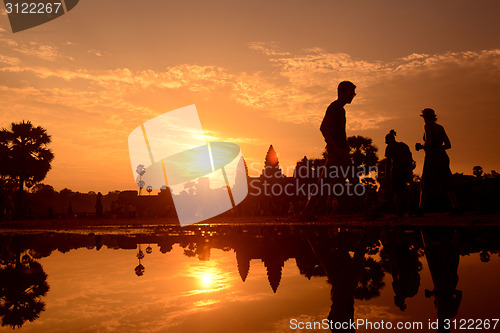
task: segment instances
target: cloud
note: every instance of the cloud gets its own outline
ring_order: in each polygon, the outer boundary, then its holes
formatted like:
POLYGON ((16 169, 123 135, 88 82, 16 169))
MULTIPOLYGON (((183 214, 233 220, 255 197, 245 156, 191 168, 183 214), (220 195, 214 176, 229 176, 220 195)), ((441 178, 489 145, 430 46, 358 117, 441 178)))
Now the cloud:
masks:
MULTIPOLYGON (((370 61, 355 58, 345 53, 330 53, 320 48, 306 49, 295 54, 279 50, 277 43, 263 43, 253 42, 248 46, 265 54, 274 67, 272 72, 249 72, 233 73, 221 66, 183 64, 169 67, 162 71, 155 71, 151 69, 135 71, 125 68, 102 70, 64 66, 27 65, 14 55, 0 55, 0 71, 14 75, 24 73, 23 82, 27 82, 30 74, 42 81, 45 90, 37 98, 45 103, 60 103, 73 108, 84 107, 88 109, 107 107, 149 114, 151 110, 130 101, 128 97, 133 94, 138 95, 152 89, 175 91, 180 89, 207 96, 216 92, 224 92, 227 97, 246 107, 261 110, 270 117, 280 121, 298 124, 320 122, 322 111, 336 96, 336 85, 342 80, 348 79, 355 82, 361 92, 352 107, 353 115, 349 125, 353 129, 364 129, 375 128, 381 123, 394 116, 386 113, 383 109, 376 110, 377 99, 389 97, 386 92, 390 91, 391 98, 407 101, 417 96, 411 96, 411 90, 416 91, 429 84, 426 80, 438 77, 442 80, 454 82, 457 76, 476 78, 487 82, 495 79, 500 71, 500 50, 453 52, 432 55, 415 53, 390 62, 370 61), (62 83, 53 80, 65 80, 64 89, 58 89, 62 83)), ((15 41, 4 39, 0 41, 24 55, 28 54, 45 59, 52 59, 62 56, 56 47, 37 43, 21 46, 15 41)), ((37 89, 33 84, 28 92, 33 95, 37 89)))
MULTIPOLYGON (((138 124, 165 111, 165 106, 171 107, 209 101, 212 108, 223 109, 230 104, 232 109, 240 107, 238 115, 246 119, 256 119, 266 123, 258 128, 246 129, 256 125, 239 122, 231 134, 222 133, 220 127, 212 127, 215 131, 206 131, 208 136, 215 140, 239 142, 251 155, 258 156, 257 146, 267 147, 268 142, 279 144, 277 136, 293 143, 293 154, 309 154, 309 147, 318 147, 323 144, 317 129, 327 107, 336 96, 337 83, 343 80, 352 80, 358 87, 358 94, 353 104, 348 107, 348 132, 368 131, 395 127, 402 138, 416 125, 405 120, 423 107, 435 107, 440 117, 450 115, 468 126, 469 135, 474 139, 491 132, 489 140, 493 140, 497 132, 493 127, 498 121, 498 108, 500 97, 497 92, 500 82, 500 49, 433 54, 415 53, 386 62, 362 59, 345 53, 335 53, 316 47, 294 52, 282 49, 278 43, 251 42, 248 46, 272 65, 269 71, 234 72, 225 67, 206 64, 183 64, 157 69, 108 68, 79 67, 65 52, 73 44, 55 45, 36 41, 20 42, 0 35, 0 72, 4 80, 0 88, 1 121, 11 122, 13 115, 40 122, 49 128, 72 126, 72 139, 64 141, 64 136, 52 130, 65 153, 55 152, 60 161, 75 154, 82 159, 73 166, 99 157, 102 164, 112 156, 116 159, 127 160, 126 148, 121 141, 138 124), (302 137, 287 136, 297 129, 309 128, 311 132, 304 132, 302 137), (87 146, 80 145, 76 138, 86 138, 87 146), (471 110, 476 110, 473 119, 467 118, 471 110)), ((421 132, 413 136, 410 140, 420 140, 421 132)), ((481 142, 476 142, 475 147, 482 147, 481 142)), ((463 128, 457 127, 457 132, 464 132, 463 128)))
MULTIPOLYGON (((86 52, 88 53, 95 56, 100 57, 109 55, 110 54, 106 52, 101 50, 91 49, 86 52)), ((72 44, 67 44, 70 45, 74 45, 72 44)))
POLYGON ((12 57, 8 56, 0 55, 0 63, 3 64, 10 66, 18 65, 20 61, 20 59, 16 57, 12 57))
POLYGON ((253 50, 257 51, 264 54, 268 56, 278 56, 276 55, 283 56, 292 54, 290 52, 282 51, 279 50, 279 43, 277 42, 259 42, 256 41, 248 43, 248 47, 253 50))
MULTIPOLYGON (((370 61, 354 58, 346 53, 330 53, 320 48, 307 49, 295 54, 279 50, 277 43, 251 42, 249 47, 266 55, 275 68, 272 72, 232 73, 227 69, 218 66, 185 64, 167 67, 164 71, 145 70, 135 71, 125 68, 98 70, 64 67, 51 68, 46 66, 21 66, 17 57, 0 56, 0 71, 11 73, 29 73, 42 80, 60 79, 76 85, 79 81, 78 88, 65 87, 64 91, 56 89, 56 84, 46 91, 44 101, 48 103, 47 92, 51 92, 52 102, 77 108, 79 103, 90 109, 100 106, 151 113, 140 106, 127 101, 127 95, 151 89, 170 90, 182 89, 199 94, 211 94, 217 91, 226 91, 231 99, 244 106, 265 111, 271 119, 298 124, 320 122, 322 114, 317 111, 324 109, 335 97, 337 83, 348 78, 366 93, 357 97, 350 125, 352 129, 365 129, 374 128, 392 116, 380 111, 373 110, 374 92, 379 92, 381 87, 402 81, 407 82, 421 76, 436 76, 454 71, 474 70, 487 78, 500 72, 500 50, 453 52, 432 55, 415 53, 390 62, 370 61)), ((3 40, 5 44, 12 44, 18 52, 50 60, 62 56, 56 47, 46 44, 32 43, 20 47, 15 41, 3 40)), ((414 80, 414 85, 423 84, 420 80, 414 80)))
POLYGON ((263 141, 256 138, 240 137, 229 137, 225 136, 222 134, 212 130, 204 129, 204 136, 206 140, 216 142, 216 141, 221 142, 231 142, 241 144, 247 144, 258 145, 265 144, 263 141))
MULTIPOLYGON (((64 55, 57 46, 52 43, 36 41, 37 40, 25 41, 18 41, 13 38, 9 37, 0 38, 0 47, 4 49, 8 50, 9 53, 14 54, 19 57, 22 56, 29 58, 33 57, 45 60, 51 62, 62 59, 69 60, 73 60, 73 58, 69 56, 64 55)), ((6 31, 0 31, 0 33, 6 31)))

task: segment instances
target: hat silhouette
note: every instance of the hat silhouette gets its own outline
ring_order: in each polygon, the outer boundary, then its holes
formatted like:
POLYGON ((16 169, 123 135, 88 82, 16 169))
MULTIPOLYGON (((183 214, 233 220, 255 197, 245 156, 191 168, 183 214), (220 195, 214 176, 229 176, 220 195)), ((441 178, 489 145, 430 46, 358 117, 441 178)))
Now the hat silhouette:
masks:
POLYGON ((434 110, 430 108, 426 108, 422 110, 422 114, 420 116, 424 118, 437 120, 437 117, 434 110))

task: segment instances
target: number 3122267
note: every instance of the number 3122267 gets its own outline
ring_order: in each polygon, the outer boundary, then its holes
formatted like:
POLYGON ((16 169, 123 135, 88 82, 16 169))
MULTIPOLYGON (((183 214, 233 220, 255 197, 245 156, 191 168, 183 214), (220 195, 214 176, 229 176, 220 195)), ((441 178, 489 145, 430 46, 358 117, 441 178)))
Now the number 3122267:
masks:
POLYGON ((6 9, 7 14, 45 14, 58 13, 61 8, 62 4, 60 3, 42 3, 31 2, 27 3, 5 3, 6 9))

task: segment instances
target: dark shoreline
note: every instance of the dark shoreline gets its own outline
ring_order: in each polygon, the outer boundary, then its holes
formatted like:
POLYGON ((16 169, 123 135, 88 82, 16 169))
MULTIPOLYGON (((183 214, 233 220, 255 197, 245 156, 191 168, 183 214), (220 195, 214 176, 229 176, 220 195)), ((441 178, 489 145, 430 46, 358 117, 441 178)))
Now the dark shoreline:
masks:
MULTIPOLYGON (((320 216, 316 222, 301 221, 298 217, 276 216, 250 217, 215 217, 191 226, 217 226, 272 225, 330 225, 340 227, 359 227, 386 226, 390 227, 399 226, 491 226, 500 225, 500 214, 466 214, 462 216, 454 216, 444 213, 435 213, 420 217, 411 217, 397 218, 390 214, 376 219, 368 220, 360 215, 341 215, 333 217, 320 216)), ((84 218, 80 219, 53 219, 0 221, 0 233, 17 230, 64 230, 87 229, 128 229, 143 228, 150 229, 176 227, 180 227, 176 218, 151 218, 147 219, 135 218, 127 219, 84 218)), ((182 228, 190 228, 189 225, 182 228)))

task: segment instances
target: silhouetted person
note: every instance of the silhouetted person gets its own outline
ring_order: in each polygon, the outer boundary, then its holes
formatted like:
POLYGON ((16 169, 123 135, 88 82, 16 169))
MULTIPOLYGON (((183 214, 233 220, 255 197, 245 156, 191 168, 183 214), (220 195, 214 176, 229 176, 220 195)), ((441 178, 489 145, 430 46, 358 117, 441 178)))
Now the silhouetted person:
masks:
POLYGON ((443 127, 436 123, 437 117, 433 109, 427 108, 422 111, 421 117, 423 117, 425 123, 424 130, 424 144, 417 143, 415 147, 418 152, 421 148, 425 150, 425 157, 423 170, 421 191, 418 214, 423 216, 423 209, 427 198, 430 192, 437 188, 447 193, 452 205, 454 213, 460 213, 457 201, 454 193, 451 189, 451 180, 452 174, 450 168, 450 161, 448 156, 446 150, 451 148, 451 143, 443 127))
POLYGON ((326 142, 327 157, 331 165, 346 166, 350 165, 349 151, 349 147, 347 143, 346 128, 346 113, 344 106, 351 103, 353 99, 356 95, 355 90, 356 86, 351 81, 342 81, 338 86, 338 98, 333 102, 328 107, 320 128, 322 134, 326 142))
POLYGON ((101 192, 98 192, 95 206, 96 210, 96 216, 97 218, 101 218, 103 215, 103 210, 102 197, 103 197, 101 192))
POLYGON ((407 184, 412 178, 412 172, 414 168, 414 163, 410 149, 405 143, 396 141, 395 137, 396 133, 393 129, 385 136, 385 141, 387 145, 385 152, 386 161, 385 166, 385 175, 386 185, 390 187, 394 195, 396 206, 396 211, 397 215, 402 217, 409 204, 407 184))
MULTIPOLYGON (((355 90, 356 86, 351 81, 343 81, 339 83, 337 91, 338 95, 337 99, 329 105, 321 125, 320 130, 326 142, 327 163, 327 167, 332 166, 336 166, 340 168, 346 168, 352 165, 349 155, 349 147, 347 143, 346 128, 346 113, 344 106, 351 103, 353 99, 356 95, 355 90)), ((312 217, 314 208, 316 204, 317 200, 311 197, 308 202, 302 213, 302 217, 312 217)), ((330 182, 340 182, 340 179, 333 180, 329 179, 330 182)))

